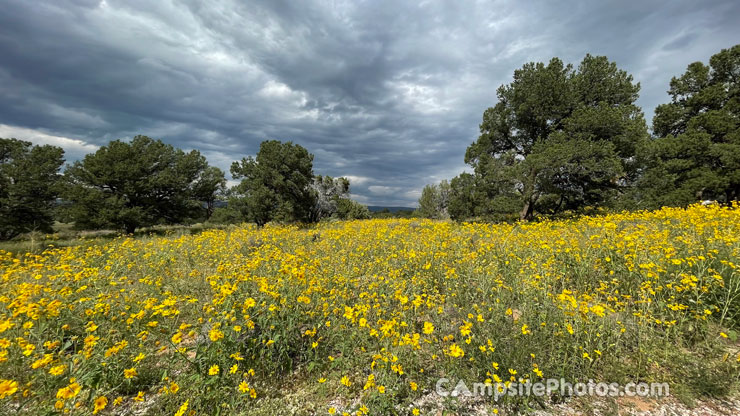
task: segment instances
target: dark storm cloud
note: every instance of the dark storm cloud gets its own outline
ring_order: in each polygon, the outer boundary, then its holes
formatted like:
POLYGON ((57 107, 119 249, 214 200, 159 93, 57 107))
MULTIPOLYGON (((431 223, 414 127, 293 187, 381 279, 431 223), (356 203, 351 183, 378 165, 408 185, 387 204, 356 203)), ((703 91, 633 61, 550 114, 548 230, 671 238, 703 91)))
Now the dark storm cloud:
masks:
POLYGON ((215 164, 227 170, 231 161, 256 152, 260 141, 269 138, 298 142, 315 154, 316 173, 350 176, 355 199, 371 204, 413 205, 423 185, 451 177, 462 171, 464 150, 475 138, 483 110, 495 103, 495 88, 510 81, 514 69, 529 61, 546 61, 555 55, 575 64, 587 53, 606 55, 642 83, 641 104, 649 120, 656 105, 667 100, 668 81, 694 60, 706 61, 713 53, 737 43, 740 6, 736 1, 612 2, 436 2, 352 1, 310 2, 281 0, 208 2, 185 1, 40 1, 6 0, 0 19, 0 135, 65 146, 71 160, 112 139, 145 134, 187 149, 198 148, 215 164))

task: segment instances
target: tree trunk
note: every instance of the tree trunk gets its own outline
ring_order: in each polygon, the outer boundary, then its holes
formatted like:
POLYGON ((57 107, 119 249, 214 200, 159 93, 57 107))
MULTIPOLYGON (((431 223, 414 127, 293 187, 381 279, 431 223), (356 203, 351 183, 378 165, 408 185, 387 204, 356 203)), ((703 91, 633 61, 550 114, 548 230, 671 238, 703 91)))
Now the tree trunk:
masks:
POLYGON ((558 214, 560 212, 564 198, 562 194, 561 194, 557 205, 555 209, 555 210, 554 214, 558 214))
POLYGON ((529 177, 524 179, 528 181, 527 182, 523 190, 522 194, 524 202, 524 205, 520 213, 520 221, 527 221, 532 218, 534 210, 534 205, 538 197, 535 191, 535 187, 537 172, 535 169, 531 169, 530 172, 529 177))
POLYGON ((531 201, 527 200, 526 199, 523 207, 520 213, 520 221, 527 221, 531 216, 531 205, 532 207, 531 201))
POLYGON ((538 198, 538 195, 533 195, 526 199, 523 207, 520 213, 520 220, 525 222, 531 220, 533 217, 534 211, 534 207, 538 198))
POLYGON ((211 215, 212 216, 214 209, 215 202, 212 200, 206 202, 206 220, 210 219, 211 215))

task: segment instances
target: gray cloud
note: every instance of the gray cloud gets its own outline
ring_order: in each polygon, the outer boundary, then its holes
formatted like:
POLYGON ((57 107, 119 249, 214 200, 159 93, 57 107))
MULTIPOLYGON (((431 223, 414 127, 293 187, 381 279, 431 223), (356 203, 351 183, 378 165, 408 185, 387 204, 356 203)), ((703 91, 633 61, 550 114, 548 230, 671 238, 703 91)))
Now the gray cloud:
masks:
POLYGON ((345 1, 299 2, 286 0, 199 2, 186 0, 148 1, 6 0, 0 20, 0 131, 33 141, 58 143, 68 148, 70 160, 110 140, 144 133, 186 149, 198 148, 215 164, 227 170, 231 161, 256 152, 260 141, 269 138, 298 142, 315 154, 316 173, 351 176, 353 193, 358 201, 379 205, 413 205, 423 185, 452 177, 464 169, 464 149, 475 139, 482 112, 495 103, 495 88, 510 81, 513 71, 527 61, 546 61, 555 55, 575 64, 587 53, 606 55, 642 83, 641 103, 649 121, 655 106, 667 100, 668 82, 694 60, 706 61, 712 54, 737 42, 740 3, 729 1, 548 2, 445 2, 345 1))

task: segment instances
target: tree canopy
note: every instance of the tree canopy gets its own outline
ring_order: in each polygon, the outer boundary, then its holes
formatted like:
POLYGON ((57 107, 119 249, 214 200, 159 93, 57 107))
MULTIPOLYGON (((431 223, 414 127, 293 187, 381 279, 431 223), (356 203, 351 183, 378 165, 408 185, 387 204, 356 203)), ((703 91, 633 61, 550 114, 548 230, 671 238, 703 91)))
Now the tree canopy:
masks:
POLYGON ((474 187, 474 192, 464 192, 471 203, 480 202, 478 206, 452 209, 457 213, 474 211, 478 215, 487 216, 517 209, 521 219, 530 219, 536 210, 549 212, 608 203, 615 198, 620 189, 635 179, 638 171, 634 158, 637 146, 649 136, 641 110, 635 103, 640 88, 631 76, 604 57, 587 55, 576 69, 555 57, 548 63, 529 63, 514 72, 514 81, 497 89, 498 103, 484 112, 479 137, 466 151, 465 162, 473 166, 475 177, 457 180, 458 184, 474 187))
POLYGON ((215 204, 219 198, 225 198, 227 189, 225 184, 227 183, 224 172, 216 166, 207 166, 200 174, 198 178, 193 185, 193 193, 194 199, 202 203, 205 211, 205 219, 208 220, 214 212, 215 204))
POLYGON ((69 166, 65 172, 66 183, 65 198, 71 202, 71 214, 77 226, 83 228, 96 228, 113 227, 131 233, 139 227, 165 223, 179 223, 195 215, 200 206, 196 199, 197 185, 208 165, 204 157, 197 151, 185 152, 172 146, 145 136, 135 136, 131 142, 116 140, 69 166))
POLYGON ((419 207, 416 211, 416 214, 423 218, 440 219, 449 219, 450 215, 448 211, 449 200, 451 191, 449 183, 444 179, 439 185, 432 184, 426 185, 423 189, 419 201, 419 207))
POLYGON ((36 230, 44 232, 51 232, 54 221, 53 213, 59 189, 59 170, 64 161, 62 148, 47 145, 35 146, 28 142, 15 139, 0 139, 0 239, 10 239, 22 233, 36 230))
POLYGON ((233 177, 242 181, 234 188, 238 196, 229 201, 238 206, 247 219, 261 226, 270 221, 294 221, 309 222, 312 218, 312 211, 316 203, 316 196, 310 186, 314 179, 313 168, 313 155, 300 145, 274 140, 269 140, 261 143, 259 150, 255 158, 250 156, 232 164, 231 171, 233 177))
POLYGON ((672 101, 656 108, 652 129, 657 138, 644 147, 647 169, 640 181, 641 195, 645 206, 651 208, 667 205, 684 205, 703 199, 717 200, 727 202, 738 199, 740 194, 740 45, 725 49, 711 57, 708 65, 698 62, 691 63, 682 76, 672 78, 668 92, 672 101))

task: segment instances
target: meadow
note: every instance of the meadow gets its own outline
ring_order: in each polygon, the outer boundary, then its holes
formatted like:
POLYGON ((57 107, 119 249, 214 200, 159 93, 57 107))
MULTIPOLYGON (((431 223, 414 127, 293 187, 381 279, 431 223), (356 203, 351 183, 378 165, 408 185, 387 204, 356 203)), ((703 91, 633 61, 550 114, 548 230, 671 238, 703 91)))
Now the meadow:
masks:
POLYGON ((490 413, 524 412, 565 398, 507 398, 473 403, 435 396, 435 382, 441 377, 495 383, 546 379, 669 382, 672 394, 687 403, 702 397, 734 396, 740 379, 740 270, 740 206, 724 207, 713 205, 512 224, 494 224, 392 219, 321 223, 315 226, 243 226, 185 234, 89 239, 78 244, 26 253, 0 250, 0 413, 41 414, 327 414, 424 414, 441 409, 464 413, 467 406, 482 406, 490 413))

